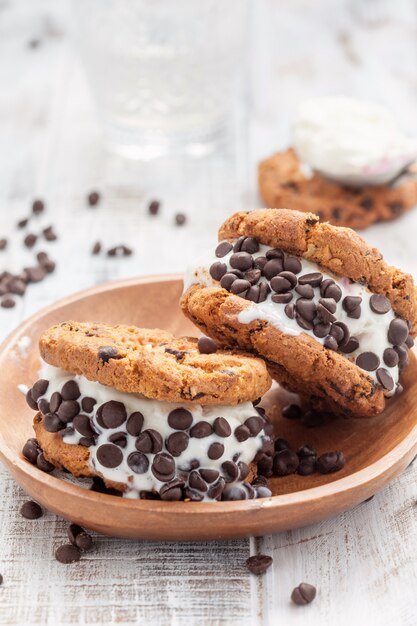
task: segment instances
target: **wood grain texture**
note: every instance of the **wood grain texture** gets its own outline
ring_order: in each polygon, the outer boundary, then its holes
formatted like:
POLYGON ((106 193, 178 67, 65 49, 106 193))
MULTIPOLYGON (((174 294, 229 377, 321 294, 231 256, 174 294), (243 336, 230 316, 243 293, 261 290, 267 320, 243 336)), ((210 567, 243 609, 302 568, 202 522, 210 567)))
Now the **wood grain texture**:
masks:
MULTIPOLYGON (((57 298, 111 279, 151 273, 183 271, 188 257, 194 257, 214 240, 218 224, 233 211, 258 205, 255 170, 258 161, 286 144, 292 107, 303 97, 328 93, 347 93, 385 102, 400 116, 405 126, 415 131, 417 19, 414 0, 372 2, 382 8, 370 11, 368 1, 342 0, 336 9, 333 0, 257 0, 252 20, 254 37, 251 82, 251 116, 246 137, 242 135, 237 159, 232 155, 195 162, 184 160, 145 165, 127 164, 103 151, 93 105, 79 61, 70 46, 68 6, 63 0, 3 0, 0 4, 0 236, 15 235, 18 241, 0 254, 1 268, 29 263, 31 254, 24 260, 14 221, 24 216, 35 193, 47 199, 49 210, 44 223, 53 222, 62 238, 47 247, 59 263, 56 275, 33 287, 13 311, 0 310, 0 332, 3 339, 21 320, 57 298), (91 258, 89 249, 96 238, 109 246, 122 240, 136 248, 134 257, 118 260, 91 258), (160 219, 147 219, 146 202, 157 195, 165 203, 160 219), (94 187, 103 192, 103 201, 95 211, 85 207, 85 195, 94 187), (182 229, 172 228, 173 215, 179 210, 189 214, 189 223, 182 229), (32 51, 27 43, 37 37, 42 44, 32 51)), ((189 545, 153 544, 97 538, 95 551, 78 564, 64 567, 54 560, 53 549, 64 537, 66 524, 49 514, 35 522, 24 521, 17 512, 24 496, 5 470, 0 467, 0 570, 6 580, 1 589, 0 624, 44 626, 114 624, 234 626, 307 624, 325 626, 350 624, 415 626, 417 515, 415 506, 417 470, 415 464, 370 502, 336 518, 307 528, 258 540, 189 545), (241 566, 251 549, 274 554, 274 567, 262 581, 249 576, 241 566), (310 607, 291 607, 288 594, 302 579, 318 585, 318 597, 310 607)), ((366 232, 367 241, 384 249, 387 261, 417 275, 416 231, 417 211, 392 224, 376 226, 366 232)))

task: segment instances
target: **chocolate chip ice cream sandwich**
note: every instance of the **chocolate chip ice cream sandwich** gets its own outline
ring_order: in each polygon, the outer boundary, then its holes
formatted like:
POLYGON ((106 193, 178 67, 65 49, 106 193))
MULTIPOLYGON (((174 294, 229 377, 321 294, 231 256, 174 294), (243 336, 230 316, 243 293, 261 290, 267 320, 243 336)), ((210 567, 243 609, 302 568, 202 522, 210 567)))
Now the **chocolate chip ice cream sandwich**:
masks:
POLYGON ((250 484, 257 474, 257 467, 271 467, 274 450, 271 424, 256 400, 270 388, 271 380, 263 361, 237 351, 217 349, 215 342, 208 338, 176 338, 166 331, 87 323, 67 322, 45 331, 40 340, 40 352, 44 361, 39 378, 27 393, 27 403, 37 413, 34 420, 35 433, 46 460, 58 468, 65 468, 75 476, 100 476, 109 487, 122 491, 129 498, 158 497, 164 500, 210 501, 255 498, 270 494, 263 484, 250 484))
POLYGON ((371 247, 352 230, 323 224, 315 214, 286 210, 266 209, 232 215, 220 228, 218 244, 199 262, 195 262, 187 273, 182 304, 183 311, 200 329, 223 345, 243 349, 263 358, 274 378, 288 388, 309 398, 313 405, 346 415, 359 416, 373 416, 383 411, 386 399, 402 392, 401 371, 407 364, 417 327, 417 293, 411 276, 387 264, 378 250, 371 247))

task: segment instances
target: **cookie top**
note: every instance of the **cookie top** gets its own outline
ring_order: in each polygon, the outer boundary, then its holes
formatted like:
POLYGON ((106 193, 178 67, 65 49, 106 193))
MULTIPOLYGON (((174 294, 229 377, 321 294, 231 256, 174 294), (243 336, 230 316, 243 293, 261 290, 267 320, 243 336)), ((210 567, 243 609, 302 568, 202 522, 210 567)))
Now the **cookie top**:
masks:
POLYGON ((42 334, 39 344, 41 356, 49 364, 124 392, 139 393, 150 398, 172 402, 186 402, 208 405, 218 404, 233 405, 257 399, 269 389, 271 380, 263 361, 238 351, 221 350, 208 354, 197 338, 187 337, 176 338, 168 332, 157 329, 141 329, 133 326, 119 325, 113 326, 97 323, 83 323, 68 321, 52 327, 42 334))
POLYGON ((244 236, 255 237, 260 243, 279 248, 314 262, 338 275, 368 286, 373 293, 386 296, 390 301, 392 308, 397 315, 411 322, 411 333, 414 337, 417 333, 417 290, 414 285, 412 276, 386 263, 378 249, 372 247, 354 231, 348 228, 333 226, 327 223, 321 223, 317 215, 286 209, 260 209, 250 212, 238 212, 227 219, 219 229, 219 240, 234 239, 244 236))

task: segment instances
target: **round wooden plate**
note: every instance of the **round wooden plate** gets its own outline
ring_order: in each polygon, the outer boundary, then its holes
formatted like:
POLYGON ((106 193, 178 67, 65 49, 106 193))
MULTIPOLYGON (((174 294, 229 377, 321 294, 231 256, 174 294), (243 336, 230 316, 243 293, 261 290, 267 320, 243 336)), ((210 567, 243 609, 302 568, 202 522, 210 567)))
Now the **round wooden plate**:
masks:
POLYGON ((262 403, 275 423, 276 433, 289 440, 294 448, 306 442, 313 444, 319 451, 342 450, 346 458, 345 469, 335 474, 304 477, 296 475, 271 480, 274 497, 263 499, 237 502, 193 503, 124 499, 94 492, 38 470, 23 458, 21 452, 24 442, 33 435, 32 426, 33 415, 18 387, 19 383, 31 385, 39 367, 37 344, 40 333, 50 325, 69 320, 135 324, 139 326, 165 328, 176 334, 195 334, 196 330, 181 314, 178 305, 183 283, 178 276, 158 276, 123 281, 104 285, 79 293, 41 311, 22 324, 0 347, 0 454, 3 461, 25 491, 49 510, 84 527, 109 535, 143 539, 188 540, 214 539, 266 534, 306 525, 337 514, 362 502, 383 487, 406 467, 417 453, 417 389, 414 383, 417 372, 417 362, 413 354, 403 377, 404 393, 394 401, 390 401, 384 414, 374 419, 352 420, 338 419, 322 426, 309 429, 296 422, 280 417, 280 407, 283 401, 283 392, 277 387, 268 393, 262 403))

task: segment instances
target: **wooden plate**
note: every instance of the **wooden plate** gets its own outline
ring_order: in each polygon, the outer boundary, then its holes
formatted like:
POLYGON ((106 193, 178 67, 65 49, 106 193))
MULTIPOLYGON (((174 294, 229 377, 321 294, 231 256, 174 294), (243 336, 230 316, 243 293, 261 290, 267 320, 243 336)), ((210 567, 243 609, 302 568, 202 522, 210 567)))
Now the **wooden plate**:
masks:
POLYGON ((263 403, 274 420, 277 434, 288 439, 293 447, 310 442, 320 451, 342 450, 347 460, 345 468, 337 474, 303 477, 296 475, 272 480, 273 498, 238 502, 194 503, 129 500, 97 493, 40 471, 22 458, 21 449, 27 438, 33 436, 32 427, 33 412, 27 407, 24 397, 17 387, 18 383, 31 384, 35 378, 38 365, 37 341, 41 332, 50 325, 69 319, 110 323, 129 323, 141 326, 165 328, 177 334, 195 334, 195 330, 182 315, 178 306, 182 283, 179 277, 160 276, 122 281, 98 287, 79 293, 41 311, 22 324, 0 347, 0 456, 25 492, 48 509, 87 528, 109 535, 146 539, 187 540, 213 539, 265 534, 306 525, 336 514, 360 503, 383 487, 406 467, 417 453, 417 389, 415 385, 417 362, 414 356, 404 374, 404 394, 390 403, 382 416, 367 420, 336 420, 326 425, 310 429, 280 416, 282 391, 277 388, 268 393, 263 403))

